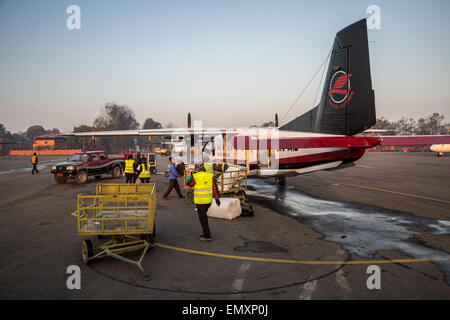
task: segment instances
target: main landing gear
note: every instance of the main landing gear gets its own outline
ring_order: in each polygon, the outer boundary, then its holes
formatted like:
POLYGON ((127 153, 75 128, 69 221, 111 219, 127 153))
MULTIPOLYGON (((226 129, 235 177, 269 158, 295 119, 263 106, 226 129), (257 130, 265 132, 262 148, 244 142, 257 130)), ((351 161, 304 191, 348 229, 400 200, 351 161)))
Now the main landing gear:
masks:
POLYGON ((286 177, 282 176, 278 177, 275 178, 275 179, 279 185, 281 187, 286 185, 286 177))

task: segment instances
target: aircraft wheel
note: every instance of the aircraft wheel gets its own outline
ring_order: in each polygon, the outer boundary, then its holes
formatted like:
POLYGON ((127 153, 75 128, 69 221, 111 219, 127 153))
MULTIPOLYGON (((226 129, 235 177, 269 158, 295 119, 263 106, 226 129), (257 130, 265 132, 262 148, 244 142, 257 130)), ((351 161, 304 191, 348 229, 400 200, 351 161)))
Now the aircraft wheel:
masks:
POLYGON ((279 186, 285 186, 286 184, 286 177, 282 176, 281 177, 277 177, 276 180, 278 182, 279 186))

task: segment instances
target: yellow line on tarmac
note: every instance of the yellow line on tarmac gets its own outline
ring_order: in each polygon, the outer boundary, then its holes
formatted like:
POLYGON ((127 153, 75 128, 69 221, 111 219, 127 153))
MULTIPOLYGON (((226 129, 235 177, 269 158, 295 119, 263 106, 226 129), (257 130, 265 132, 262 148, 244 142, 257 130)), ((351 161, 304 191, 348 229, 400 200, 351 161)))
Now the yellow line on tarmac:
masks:
POLYGON ((320 179, 327 182, 348 186, 362 188, 377 191, 395 194, 405 196, 417 198, 434 201, 450 204, 450 201, 428 197, 411 194, 400 192, 389 190, 379 188, 375 187, 365 186, 354 184, 346 183, 342 183, 342 182, 318 178, 320 179))
POLYGON ((177 247, 163 244, 159 243, 154 244, 159 247, 182 252, 215 257, 230 259, 255 261, 264 262, 287 263, 293 264, 316 265, 349 265, 376 264, 399 263, 416 263, 421 262, 442 261, 446 261, 450 260, 450 256, 444 257, 429 258, 415 259, 404 259, 382 260, 371 260, 349 261, 313 261, 291 260, 264 258, 242 256, 238 256, 223 254, 201 251, 177 247))

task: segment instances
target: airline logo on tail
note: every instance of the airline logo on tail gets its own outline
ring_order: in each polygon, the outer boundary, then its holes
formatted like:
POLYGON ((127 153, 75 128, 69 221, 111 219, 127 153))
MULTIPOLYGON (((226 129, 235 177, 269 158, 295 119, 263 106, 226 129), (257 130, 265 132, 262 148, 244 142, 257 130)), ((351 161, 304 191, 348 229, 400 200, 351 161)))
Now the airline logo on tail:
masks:
POLYGON ((351 87, 350 79, 353 74, 347 74, 343 71, 336 71, 332 77, 330 83, 328 95, 328 102, 331 107, 335 109, 342 109, 346 107, 350 101, 354 93, 351 87))

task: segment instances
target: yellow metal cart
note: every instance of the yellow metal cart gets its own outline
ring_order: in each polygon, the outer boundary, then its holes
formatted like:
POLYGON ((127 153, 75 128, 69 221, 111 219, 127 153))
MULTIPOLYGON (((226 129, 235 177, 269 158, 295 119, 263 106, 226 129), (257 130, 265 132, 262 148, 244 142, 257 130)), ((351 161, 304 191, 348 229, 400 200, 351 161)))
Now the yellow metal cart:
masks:
POLYGON ((97 236, 101 238, 106 235, 111 235, 111 239, 97 247, 95 251, 89 238, 82 242, 82 259, 85 264, 90 264, 93 260, 107 256, 110 256, 117 259, 137 266, 147 281, 150 277, 144 272, 142 261, 147 251, 154 246, 156 204, 156 186, 153 182, 148 184, 98 184, 96 190, 96 195, 77 195, 77 210, 73 214, 77 219, 77 227, 78 235, 85 236, 97 236), (120 254, 143 249, 140 258, 136 261, 126 258, 120 254))

